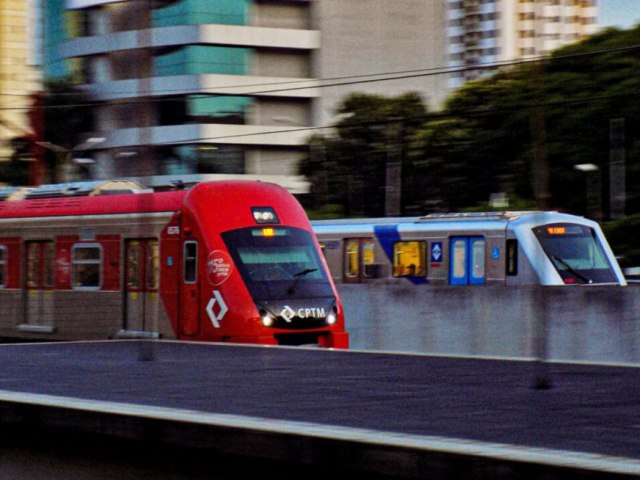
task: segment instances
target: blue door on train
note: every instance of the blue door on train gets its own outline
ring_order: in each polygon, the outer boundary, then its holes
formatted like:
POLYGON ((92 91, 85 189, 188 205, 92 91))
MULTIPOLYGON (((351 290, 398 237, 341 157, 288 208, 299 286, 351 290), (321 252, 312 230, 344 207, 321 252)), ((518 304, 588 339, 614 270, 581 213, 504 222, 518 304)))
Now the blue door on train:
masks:
POLYGON ((449 281, 450 285, 483 285, 485 281, 485 241, 484 237, 478 236, 456 236, 450 238, 449 246, 450 258, 449 281))

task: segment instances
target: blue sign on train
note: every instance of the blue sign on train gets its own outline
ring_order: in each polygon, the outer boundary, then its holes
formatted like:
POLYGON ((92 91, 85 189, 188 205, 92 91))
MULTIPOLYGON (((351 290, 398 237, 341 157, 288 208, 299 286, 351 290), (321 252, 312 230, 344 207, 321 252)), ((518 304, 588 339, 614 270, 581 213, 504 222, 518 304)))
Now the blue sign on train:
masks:
POLYGON ((443 250, 442 246, 442 242, 432 242, 431 247, 431 263, 438 263, 442 262, 443 250))

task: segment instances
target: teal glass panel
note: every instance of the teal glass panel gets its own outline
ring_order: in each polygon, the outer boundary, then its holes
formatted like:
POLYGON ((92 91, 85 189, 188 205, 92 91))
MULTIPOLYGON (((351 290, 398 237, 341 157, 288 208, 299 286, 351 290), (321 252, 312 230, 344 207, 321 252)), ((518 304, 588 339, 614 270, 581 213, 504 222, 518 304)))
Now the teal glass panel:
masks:
POLYGON ((191 116, 201 117, 205 116, 216 117, 221 117, 236 116, 244 119, 246 108, 251 102, 250 97, 224 96, 192 96, 188 98, 188 114, 191 116))
POLYGON ((192 45, 158 56, 154 57, 154 76, 212 74, 229 74, 244 75, 248 73, 251 58, 252 50, 247 48, 223 47, 200 45, 192 45))
POLYGON ((158 27, 184 25, 219 24, 226 25, 246 25, 249 14, 249 8, 252 0, 183 0, 161 8, 157 9, 153 11, 153 26, 158 27))

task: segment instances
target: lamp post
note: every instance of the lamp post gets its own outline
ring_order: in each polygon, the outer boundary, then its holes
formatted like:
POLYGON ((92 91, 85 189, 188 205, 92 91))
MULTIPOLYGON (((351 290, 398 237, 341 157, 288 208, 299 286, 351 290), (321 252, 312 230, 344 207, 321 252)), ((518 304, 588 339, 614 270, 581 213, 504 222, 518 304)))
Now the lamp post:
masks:
POLYGON ((573 168, 586 174, 586 211, 588 216, 598 221, 602 220, 601 201, 601 176, 599 167, 597 165, 590 163, 583 164, 575 164, 573 168))
MULTIPOLYGON (((104 137, 92 137, 79 144, 69 149, 46 141, 35 143, 54 152, 60 165, 62 181, 67 182, 72 180, 72 168, 77 165, 84 166, 95 163, 91 158, 76 158, 74 155, 75 152, 88 150, 92 147, 105 141, 104 137)), ((57 173, 54 168, 54 184, 57 179, 57 173)))

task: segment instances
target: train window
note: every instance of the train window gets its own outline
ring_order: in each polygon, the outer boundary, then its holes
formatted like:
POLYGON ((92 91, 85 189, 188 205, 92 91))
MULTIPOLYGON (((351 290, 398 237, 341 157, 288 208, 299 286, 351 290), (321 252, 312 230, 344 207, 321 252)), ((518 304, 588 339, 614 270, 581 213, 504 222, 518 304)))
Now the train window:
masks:
POLYGON ((26 243, 26 286, 31 289, 52 288, 54 285, 54 273, 55 251, 54 241, 31 241, 26 243))
POLYGON ((424 277, 426 274, 426 263, 425 261, 426 241, 400 241, 393 244, 393 277, 424 277))
POLYGON ((484 238, 472 236, 473 237, 451 237, 450 242, 450 274, 449 283, 452 285, 480 285, 485 283, 485 256, 486 242, 484 238))
POLYGON ((350 278, 354 278, 359 276, 360 270, 360 258, 359 251, 360 239, 347 239, 345 246, 345 276, 350 278))
POLYGON ((198 245, 196 241, 188 241, 184 243, 183 259, 184 263, 183 277, 184 275, 184 282, 188 284, 192 284, 196 283, 197 279, 197 267, 198 245))
POLYGON ((367 273, 368 269, 366 267, 374 264, 375 257, 374 254, 374 247, 375 245, 373 240, 364 239, 361 243, 362 253, 362 262, 365 268, 363 272, 364 276, 371 276, 367 273))
POLYGON ((0 244, 0 288, 6 287, 7 277, 7 263, 8 258, 6 246, 0 244))
POLYGON ((345 240, 344 261, 344 281, 353 283, 362 281, 365 277, 371 277, 373 271, 371 267, 375 265, 375 244, 374 240, 365 238, 353 238, 345 240))
POLYGON ((38 280, 39 260, 38 256, 39 248, 39 243, 35 242, 31 242, 26 245, 27 266, 26 264, 26 283, 27 287, 38 287, 38 280))
POLYGON ((485 243, 484 239, 473 239, 471 242, 471 272, 472 278, 484 278, 485 274, 485 243))
POLYGON ((506 242, 506 275, 510 276, 514 276, 518 275, 518 241, 515 239, 507 239, 506 242))
POLYGON ((141 247, 141 243, 138 241, 130 241, 127 245, 127 256, 126 260, 127 268, 127 276, 126 283, 128 288, 136 289, 140 287, 140 267, 141 247))
POLYGON ((52 288, 54 285, 54 279, 55 251, 55 245, 53 241, 48 241, 43 244, 43 281, 44 287, 52 288))
POLYGON ((147 285, 147 289, 154 290, 158 288, 159 278, 159 273, 160 261, 158 240, 149 240, 147 243, 147 252, 146 256, 147 262, 146 275, 147 285))
POLYGON ((73 289, 98 289, 101 283, 102 257, 102 247, 98 244, 78 244, 73 246, 73 254, 72 258, 73 272, 73 289))

